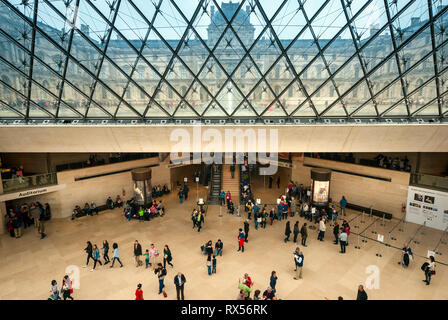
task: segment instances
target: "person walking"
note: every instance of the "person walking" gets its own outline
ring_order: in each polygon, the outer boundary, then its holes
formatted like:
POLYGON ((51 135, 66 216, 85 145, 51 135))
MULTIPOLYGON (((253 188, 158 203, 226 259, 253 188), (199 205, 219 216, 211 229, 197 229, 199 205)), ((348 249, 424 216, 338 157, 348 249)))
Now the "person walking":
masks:
POLYGON ((333 232, 335 239, 334 244, 337 245, 338 243, 339 236, 339 232, 340 228, 338 222, 336 221, 335 220, 333 228, 333 232))
POLYGON ((181 205, 183 203, 183 199, 184 195, 183 190, 181 187, 178 193, 179 201, 181 205))
POLYGON ((302 279, 302 272, 304 257, 303 253, 301 252, 299 247, 297 247, 294 253, 294 257, 296 269, 295 268, 296 274, 296 275, 294 278, 295 280, 302 279))
POLYGON ((325 219, 323 216, 319 223, 319 232, 317 240, 323 241, 326 229, 325 220, 325 219))
POLYGON ((187 184, 184 184, 183 193, 186 201, 188 198, 189 189, 187 184))
POLYGON ((299 221, 296 221, 293 228, 293 234, 294 238, 293 239, 294 243, 297 243, 297 239, 299 232, 299 221))
POLYGON ((207 257, 206 264, 208 272, 208 275, 211 276, 212 274, 212 268, 211 255, 208 255, 207 257))
POLYGON ((104 265, 108 264, 110 261, 108 254, 109 250, 109 245, 107 240, 104 240, 103 243, 103 248, 102 246, 103 253, 104 265))
POLYGON ((273 177, 271 176, 269 176, 269 188, 272 189, 273 179, 273 177))
POLYGON ((184 275, 180 272, 175 276, 174 281, 174 283, 176 288, 177 298, 177 300, 184 300, 184 284, 186 283, 186 279, 184 275))
POLYGON ((216 255, 213 255, 212 260, 212 273, 216 273, 216 269, 217 265, 216 255))
POLYGON ((289 239, 291 232, 290 223, 288 220, 286 223, 285 232, 285 236, 286 236, 284 240, 285 243, 289 241, 289 239))
POLYGON ((192 213, 192 219, 191 217, 193 224, 193 230, 196 227, 197 223, 197 218, 198 212, 195 208, 192 213))
POLYGON ((62 282, 62 290, 63 300, 68 300, 66 299, 74 300, 74 298, 70 295, 73 293, 72 282, 68 275, 65 275, 62 282))
POLYGON ((426 267, 422 268, 425 274, 425 280, 422 281, 427 283, 425 284, 428 285, 429 285, 431 280, 432 275, 435 275, 435 261, 434 256, 430 256, 429 258, 422 267, 426 264, 426 267))
POLYGON ((346 253, 346 249, 347 239, 348 237, 346 231, 342 228, 341 227, 341 232, 339 236, 339 240, 341 249, 340 253, 346 253))
POLYGON ((411 249, 407 243, 403 248, 402 251, 403 254, 402 259, 402 264, 404 267, 408 267, 409 265, 410 259, 413 259, 413 254, 411 249))
POLYGON ((368 300, 368 298, 367 294, 364 289, 363 285, 359 285, 358 288, 357 296, 356 300, 368 300))
POLYGON ((223 189, 220 193, 220 204, 221 206, 225 205, 226 200, 225 202, 225 200, 226 194, 224 190, 223 189))
POLYGON ((280 174, 277 178, 277 188, 280 189, 280 174))
POLYGON ((306 244, 307 234, 308 236, 307 227, 307 223, 304 223, 302 226, 301 231, 300 229, 301 237, 301 245, 305 247, 307 247, 306 244))
POLYGON ((235 164, 231 164, 230 167, 231 174, 231 178, 234 179, 235 171, 235 164))
POLYGON ((269 214, 270 221, 270 225, 273 225, 273 222, 275 218, 275 212, 274 208, 272 208, 269 214))
POLYGON ((135 292, 135 295, 136 299, 134 300, 144 300, 143 295, 142 284, 139 283, 137 286, 137 288, 135 292))
POLYGON ((158 265, 156 269, 154 271, 156 275, 157 273, 159 284, 159 294, 163 294, 166 299, 167 295, 164 289, 164 279, 167 274, 167 272, 165 268, 164 269, 162 263, 158 263, 158 265))
POLYGON ((121 266, 119 267, 123 267, 123 265, 121 261, 120 260, 118 245, 117 243, 113 243, 113 258, 112 263, 110 267, 111 268, 113 268, 115 261, 117 261, 119 262, 121 266))
POLYGON ((342 197, 339 204, 340 204, 341 210, 341 214, 342 216, 346 216, 346 212, 345 209, 347 205, 347 201, 345 197, 346 196, 342 196, 342 197))
POLYGON ((274 291, 277 289, 275 289, 278 278, 276 274, 276 271, 272 271, 271 273, 270 282, 270 286, 274 291))
POLYGON ((231 199, 231 195, 230 191, 227 191, 226 195, 225 199, 226 197, 226 202, 228 209, 230 204, 231 199))
POLYGON ((47 236, 45 232, 45 215, 43 210, 41 210, 41 213, 39 217, 39 225, 38 232, 40 233, 41 237, 41 239, 43 239, 47 236))
POLYGON ((196 224, 198 228, 198 231, 199 233, 202 227, 202 223, 204 223, 204 217, 201 211, 199 211, 197 218, 196 224))
POLYGON ((245 242, 247 243, 248 241, 249 225, 249 220, 245 220, 244 225, 244 232, 245 236, 244 241, 245 242))
POLYGON ((87 257, 86 264, 84 267, 87 267, 89 263, 91 257, 93 261, 94 259, 94 258, 92 254, 93 252, 93 247, 90 241, 87 241, 87 247, 83 250, 87 253, 87 257))
POLYGON ((241 227, 239 230, 238 238, 238 242, 239 248, 237 251, 241 251, 244 252, 244 247, 245 235, 241 227))
POLYGON ((142 254, 142 250, 141 246, 138 242, 138 240, 135 240, 134 247, 134 256, 136 267, 138 267, 142 265, 143 264, 140 258, 142 254))
POLYGON ((92 272, 95 270, 96 266, 97 262, 98 263, 102 266, 103 265, 101 261, 100 260, 100 252, 96 244, 93 247, 93 254, 94 264, 93 269, 89 270, 92 272))
POLYGON ((153 270, 156 266, 156 259, 159 255, 159 253, 158 249, 156 249, 154 244, 152 244, 150 245, 149 254, 150 262, 150 266, 153 266, 153 270))
POLYGON ((165 244, 163 252, 164 254, 163 263, 163 267, 166 268, 166 263, 167 263, 172 267, 174 267, 172 263, 171 264, 172 259, 172 255, 170 250, 167 244, 166 246, 165 244))

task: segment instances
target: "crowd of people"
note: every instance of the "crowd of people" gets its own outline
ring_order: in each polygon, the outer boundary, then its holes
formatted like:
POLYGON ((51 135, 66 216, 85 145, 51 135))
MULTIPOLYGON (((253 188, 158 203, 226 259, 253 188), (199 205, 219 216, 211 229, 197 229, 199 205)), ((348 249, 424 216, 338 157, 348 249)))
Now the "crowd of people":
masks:
POLYGON ((161 200, 157 201, 158 200, 153 199, 151 203, 145 206, 138 205, 134 198, 132 198, 126 202, 124 209, 124 215, 128 222, 132 219, 138 219, 140 222, 145 221, 149 221, 154 218, 165 215, 165 208, 161 200))
POLYGON ((411 171, 411 167, 408 159, 406 155, 404 159, 400 159, 397 157, 394 158, 385 156, 383 154, 379 154, 373 159, 375 160, 378 167, 394 170, 405 171, 409 172, 411 171))
POLYGON ((45 206, 38 202, 34 202, 29 205, 25 203, 21 206, 17 205, 10 209, 5 216, 6 226, 9 232, 11 237, 20 238, 22 235, 22 229, 26 229, 32 226, 36 228, 42 239, 46 236, 45 231, 45 221, 51 220, 51 210, 50 206, 47 202, 45 206))

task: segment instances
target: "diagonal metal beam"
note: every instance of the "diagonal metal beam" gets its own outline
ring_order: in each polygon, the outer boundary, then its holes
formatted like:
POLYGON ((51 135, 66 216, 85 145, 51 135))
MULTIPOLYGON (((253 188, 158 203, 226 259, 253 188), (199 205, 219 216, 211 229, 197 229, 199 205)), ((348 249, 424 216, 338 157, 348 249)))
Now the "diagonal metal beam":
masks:
POLYGON ((406 84, 402 76, 402 70, 398 53, 398 48, 393 27, 393 24, 391 20, 391 16, 389 8, 388 0, 384 0, 384 3, 386 14, 388 21, 389 29, 392 42, 393 50, 395 57, 398 72, 400 76, 400 84, 401 82, 403 96, 405 97, 405 102, 407 110, 408 117, 410 116, 409 101, 408 103, 407 89, 406 84))
MULTIPOLYGON (((65 63, 64 68, 62 75, 62 79, 59 91, 57 103, 56 118, 58 118, 61 101, 64 88, 65 80, 68 67, 69 59, 69 55, 66 55, 65 63)), ((75 27, 77 16, 78 11, 76 9, 75 12, 72 23, 69 39, 68 41, 67 52, 70 53, 72 45, 74 35, 75 27)), ((80 7, 79 6, 80 0, 76 0, 75 9, 80 7)), ((48 0, 44 0, 48 5, 49 1, 48 0)))
MULTIPOLYGON (((151 26, 152 30, 159 38, 173 55, 175 54, 175 50, 171 46, 164 38, 156 28, 152 24, 141 11, 134 3, 133 0, 128 0, 131 5, 148 25, 151 26)), ((221 107, 219 103, 213 98, 213 96, 206 85, 204 85, 201 81, 181 58, 178 54, 177 57, 182 64, 187 70, 194 78, 193 82, 190 86, 194 83, 195 79, 201 85, 217 104, 221 107)), ((191 106, 187 100, 186 102, 185 97, 183 97, 175 88, 174 92, 182 99, 180 103, 184 102, 191 106)), ((165 82, 173 89, 170 82, 165 82)), ((186 22, 188 23, 188 19, 183 16, 186 22)), ((144 113, 145 117, 148 107, 144 113)), ((180 14, 183 15, 182 11, 179 11, 180 14)), ((160 74, 160 78, 162 78, 162 74, 160 74)), ((186 93, 188 95, 188 89, 186 93)), ((201 73, 199 71, 198 75, 201 73)))
MULTIPOLYGON (((204 0, 201 0, 200 4, 196 8, 191 19, 188 24, 172 55, 162 76, 156 86, 153 96, 152 96, 148 105, 143 115, 144 117, 147 112, 149 107, 155 99, 155 97, 160 89, 160 86, 164 83, 169 83, 166 79, 168 73, 171 69, 173 63, 176 58, 181 47, 183 42, 188 34, 191 27, 192 23, 196 18, 200 11, 201 5, 204 0)), ((186 101, 182 100, 183 102, 187 104, 192 111, 200 118, 202 118, 200 114, 186 101)), ((177 107, 173 113, 173 117, 177 110, 177 107)), ((179 97, 182 97, 182 95, 178 94, 179 97)))
MULTIPOLYGON (((346 5, 345 0, 340 0, 344 13, 346 19, 349 24, 349 28, 351 35, 358 59, 359 62, 363 73, 363 76, 366 82, 372 102, 374 94, 369 80, 366 76, 367 72, 362 58, 361 55, 357 41, 357 37, 355 33, 353 25, 349 22, 350 20, 346 5)), ((374 106, 377 117, 379 116, 378 109, 375 103, 374 106)), ((347 116, 350 118, 350 115, 347 116)), ((350 10, 351 12, 351 7, 350 10)))
MULTIPOLYGON (((104 49, 102 51, 102 55, 99 62, 94 79, 94 81, 90 89, 89 99, 86 110, 85 116, 86 118, 89 111, 93 96, 95 92, 98 81, 106 55, 113 29, 109 27, 105 41, 104 49)), ((111 8, 111 14, 113 11, 112 24, 115 24, 116 18, 117 17, 121 2, 121 0, 115 0, 111 8)), ((97 8, 88 1, 90 6, 98 13, 97 8)), ((115 119, 115 113, 113 118, 115 119)), ((134 110, 134 112, 139 113, 134 110)), ((104 20, 108 21, 107 19, 104 20)), ((118 105, 117 108, 118 110, 118 105)))
MULTIPOLYGON (((31 48, 30 63, 28 78, 28 91, 26 103, 27 107, 26 118, 27 121, 29 118, 29 114, 31 95, 31 89, 33 75, 34 55, 35 50, 36 34, 36 30, 38 11, 38 5, 39 1, 35 0, 34 2, 34 6, 32 32, 31 48)), ((23 3, 24 7, 26 6, 25 2, 24 4, 23 3)), ((54 114, 52 117, 54 118, 54 114)))
POLYGON ((438 104, 439 116, 442 116, 442 106, 440 94, 440 80, 438 76, 439 72, 438 71, 438 63, 436 47, 435 35, 434 26, 434 20, 432 6, 432 2, 433 1, 429 0, 427 1, 428 5, 428 9, 429 19, 431 22, 430 26, 431 38, 432 52, 433 56, 434 72, 436 76, 435 80, 436 82, 436 91, 438 100, 438 104))
MULTIPOLYGON (((216 0, 213 0, 213 1, 217 7, 219 12, 221 13, 225 21, 229 26, 230 29, 233 33, 236 39, 245 53, 244 57, 246 57, 247 56, 256 69, 259 74, 262 75, 263 73, 255 62, 249 51, 246 48, 244 44, 238 34, 235 30, 232 25, 228 20, 223 13, 216 0)), ((278 98, 274 91, 269 83, 269 82, 266 81, 267 86, 271 93, 275 98, 277 100, 279 99, 278 98)), ((279 103, 281 107, 285 113, 286 116, 288 114, 287 113, 283 105, 279 102, 279 103)), ((244 96, 246 101, 250 101, 248 99, 249 96, 243 94, 243 98, 244 96)), ((234 110, 233 114, 240 108, 241 102, 235 110, 234 110)), ((283 0, 281 8, 282 7, 286 4, 287 0, 283 0)), ((246 59, 244 58, 240 60, 243 61, 246 59)), ((235 68, 235 72, 237 69, 239 68, 235 68)), ((268 23, 267 26, 269 27, 268 23)))

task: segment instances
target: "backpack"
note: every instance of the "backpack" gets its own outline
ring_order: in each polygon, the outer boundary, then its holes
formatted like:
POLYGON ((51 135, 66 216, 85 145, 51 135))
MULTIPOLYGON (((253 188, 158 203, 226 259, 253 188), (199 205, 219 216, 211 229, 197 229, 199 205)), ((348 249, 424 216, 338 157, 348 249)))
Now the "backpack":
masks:
POLYGON ((430 263, 426 262, 422 264, 424 265, 421 266, 421 270, 423 271, 427 270, 425 269, 430 265, 428 264, 430 263))

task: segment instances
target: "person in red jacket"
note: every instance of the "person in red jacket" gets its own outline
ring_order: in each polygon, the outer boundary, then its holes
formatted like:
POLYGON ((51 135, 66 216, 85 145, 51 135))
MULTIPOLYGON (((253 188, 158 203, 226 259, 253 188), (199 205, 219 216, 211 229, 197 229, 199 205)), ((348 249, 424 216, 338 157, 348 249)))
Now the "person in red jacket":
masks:
POLYGON ((238 251, 240 251, 244 252, 244 247, 245 235, 243 231, 242 232, 242 228, 239 229, 238 240, 239 247, 238 251))
POLYGON ((141 290, 142 284, 138 284, 137 287, 135 294, 136 298, 135 300, 144 300, 143 295, 143 291, 141 290))

